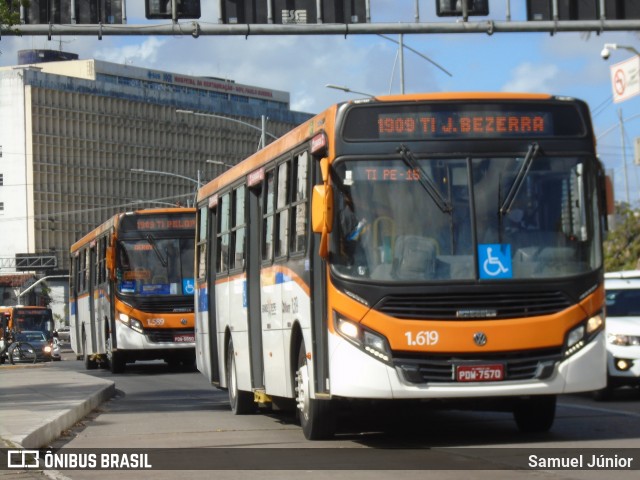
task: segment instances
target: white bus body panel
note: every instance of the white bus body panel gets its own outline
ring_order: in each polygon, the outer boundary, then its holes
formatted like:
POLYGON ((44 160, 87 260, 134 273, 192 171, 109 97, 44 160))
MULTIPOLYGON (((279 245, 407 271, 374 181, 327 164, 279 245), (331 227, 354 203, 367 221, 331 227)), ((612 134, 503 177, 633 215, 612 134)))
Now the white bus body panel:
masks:
MULTIPOLYGON (((207 378, 209 382, 213 382, 213 373, 211 370, 211 352, 209 347, 210 343, 210 337, 212 333, 209 330, 209 316, 207 310, 201 311, 200 306, 208 304, 201 302, 200 298, 208 298, 208 290, 205 286, 197 290, 195 317, 196 362, 197 369, 207 378)), ((217 333, 213 332, 214 336, 217 333)))
POLYGON ((606 364, 604 360, 605 350, 604 333, 600 334, 580 351, 561 363, 551 378, 544 380, 532 380, 495 382, 411 384, 403 382, 400 375, 394 368, 377 360, 338 335, 329 334, 331 395, 349 398, 394 399, 464 398, 499 396, 513 396, 572 393, 597 390, 604 387, 606 364))

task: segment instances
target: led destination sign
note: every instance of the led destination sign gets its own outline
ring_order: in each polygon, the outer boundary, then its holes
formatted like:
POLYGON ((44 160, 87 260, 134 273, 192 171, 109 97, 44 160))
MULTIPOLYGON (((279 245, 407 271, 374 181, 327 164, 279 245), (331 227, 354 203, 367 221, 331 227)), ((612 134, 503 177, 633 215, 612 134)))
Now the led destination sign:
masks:
POLYGON ((378 115, 378 132, 379 138, 422 138, 452 136, 492 137, 501 136, 530 136, 549 135, 553 132, 550 114, 506 112, 437 112, 431 113, 382 114, 378 115))
POLYGON ((156 231, 179 230, 195 230, 195 213, 175 215, 146 215, 124 216, 121 221, 121 226, 123 230, 132 231, 156 231))
POLYGON ((467 103, 455 102, 373 105, 363 105, 351 107, 347 114, 343 131, 344 137, 347 141, 376 140, 441 140, 464 139, 503 139, 553 137, 583 137, 587 131, 585 121, 576 106, 572 104, 553 103, 493 102, 484 103, 480 102, 467 103))

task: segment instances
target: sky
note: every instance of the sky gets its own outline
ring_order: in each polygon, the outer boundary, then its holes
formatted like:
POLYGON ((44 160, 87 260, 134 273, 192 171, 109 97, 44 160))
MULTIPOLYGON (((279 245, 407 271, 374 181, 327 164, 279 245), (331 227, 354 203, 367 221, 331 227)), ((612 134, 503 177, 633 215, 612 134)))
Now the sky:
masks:
MULTIPOLYGON (((404 56, 405 93, 453 91, 538 92, 579 98, 589 103, 598 141, 598 151, 606 169, 614 176, 616 201, 629 201, 636 207, 640 206, 640 166, 634 165, 634 140, 640 136, 640 94, 621 103, 613 103, 610 67, 629 58, 634 54, 621 48, 612 52, 609 61, 603 61, 600 53, 605 43, 616 43, 640 50, 640 32, 613 32, 593 33, 565 32, 552 35, 548 33, 526 33, 416 34, 404 36, 404 43, 450 72, 450 76, 428 61, 406 49, 404 56), (624 177, 620 114, 624 121, 627 182, 624 177)), ((227 78, 237 82, 290 92, 292 110, 316 113, 334 103, 359 97, 354 94, 326 88, 326 84, 335 84, 371 94, 400 93, 400 77, 396 43, 375 35, 328 36, 201 36, 197 39, 187 36, 103 36, 102 40, 88 36, 47 38, 43 36, 16 37, 3 35, 0 40, 0 66, 17 64, 17 51, 25 49, 59 49, 79 54, 81 59, 91 58, 190 75, 227 78)), ((371 22, 415 22, 415 0, 371 0, 371 22)), ((127 0, 127 20, 130 25, 165 22, 160 20, 145 20, 143 0, 127 0)), ((421 22, 454 22, 455 18, 436 17, 434 0, 420 0, 418 4, 421 22)), ((490 17, 469 17, 470 22, 489 20, 506 21, 505 0, 489 0, 490 17)), ((218 23, 217 1, 202 0, 201 23, 218 23)), ((526 21, 525 0, 511 0, 511 21, 526 21)))

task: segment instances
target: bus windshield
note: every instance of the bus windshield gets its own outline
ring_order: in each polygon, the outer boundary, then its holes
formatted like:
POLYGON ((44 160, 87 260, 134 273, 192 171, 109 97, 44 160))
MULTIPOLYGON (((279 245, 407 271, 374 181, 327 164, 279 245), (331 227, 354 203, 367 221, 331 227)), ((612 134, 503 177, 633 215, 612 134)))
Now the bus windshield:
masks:
POLYGON ((124 294, 151 295, 193 295, 193 269, 194 239, 188 238, 157 238, 151 234, 146 234, 142 239, 118 241, 117 270, 116 274, 117 278, 118 292, 124 294))
POLYGON ((600 267, 598 207, 594 175, 585 175, 586 170, 594 168, 594 159, 578 157, 547 157, 534 145, 516 156, 420 158, 401 146, 398 159, 348 159, 334 163, 333 179, 336 187, 335 219, 331 247, 331 260, 335 272, 343 276, 384 281, 415 282, 451 280, 492 280, 565 277, 588 272, 600 267))

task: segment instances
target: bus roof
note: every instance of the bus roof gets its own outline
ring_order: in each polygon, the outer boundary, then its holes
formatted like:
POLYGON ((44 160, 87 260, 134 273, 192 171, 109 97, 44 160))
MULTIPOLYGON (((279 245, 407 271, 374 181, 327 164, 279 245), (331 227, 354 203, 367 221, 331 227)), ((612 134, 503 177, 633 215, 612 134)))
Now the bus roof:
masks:
POLYGON ((73 244, 70 248, 71 253, 75 252, 83 246, 92 241, 108 230, 117 226, 121 216, 134 214, 143 215, 173 213, 195 212, 195 208, 183 207, 176 207, 174 208, 161 208, 143 209, 132 211, 117 213, 96 228, 85 235, 73 244))
MULTIPOLYGON (((331 131, 335 128, 336 115, 339 108, 346 103, 351 104, 377 102, 406 102, 425 101, 494 100, 498 101, 521 100, 543 101, 559 98, 545 93, 472 92, 436 92, 399 95, 390 95, 373 97, 368 99, 351 101, 333 105, 302 124, 293 129, 262 149, 220 175, 199 189, 197 199, 198 203, 212 195, 220 189, 257 170, 272 159, 284 153, 309 140, 322 131, 331 131)), ((328 150, 332 156, 334 146, 329 138, 328 150)))

